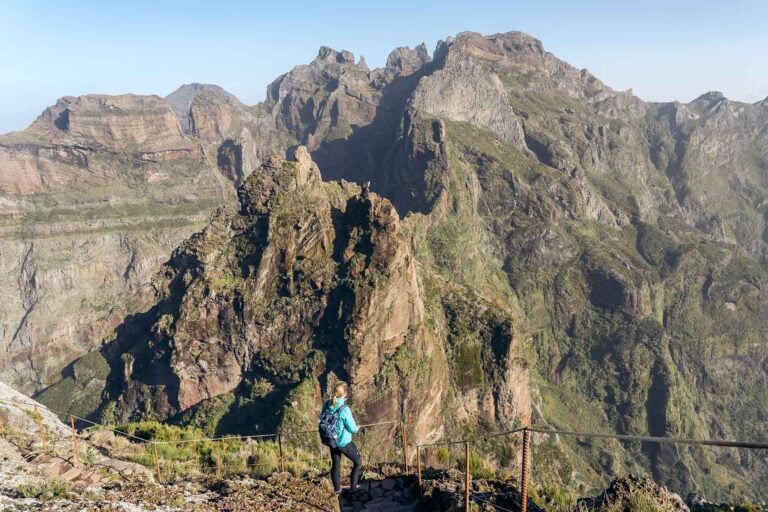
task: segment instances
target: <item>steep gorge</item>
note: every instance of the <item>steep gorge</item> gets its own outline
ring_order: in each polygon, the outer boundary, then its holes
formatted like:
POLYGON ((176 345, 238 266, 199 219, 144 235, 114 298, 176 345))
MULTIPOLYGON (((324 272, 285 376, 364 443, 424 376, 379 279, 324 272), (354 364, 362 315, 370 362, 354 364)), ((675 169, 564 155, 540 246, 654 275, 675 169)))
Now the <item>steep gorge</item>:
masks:
MULTIPOLYGON (((587 71, 574 69, 521 32, 486 37, 466 32, 439 44, 431 59, 423 48, 393 51, 386 68, 371 70, 349 53, 322 48, 312 64, 296 67, 269 86, 267 100, 254 108, 209 89, 179 95, 177 112, 189 112, 178 130, 181 149, 194 139, 203 155, 200 174, 240 185, 239 205, 220 211, 206 228, 180 245, 139 301, 116 313, 111 323, 79 350, 107 343, 87 357, 109 361, 103 417, 116 420, 156 417, 191 422, 219 432, 266 430, 308 422, 335 375, 352 380, 355 401, 370 420, 394 415, 413 421, 413 439, 483 433, 529 422, 587 431, 761 440, 768 424, 765 237, 768 101, 746 105, 709 92, 691 103, 646 104, 630 92, 614 92, 587 71), (301 147, 295 161, 269 158, 301 142, 317 162, 319 170, 301 147), (370 182, 370 191, 327 179, 370 182)), ((606 474, 651 470, 657 479, 677 490, 760 495, 768 464, 763 454, 542 438, 536 440, 541 471, 555 482, 592 486, 606 474)), ((4 176, 14 177, 10 204, 36 183, 22 165, 4 176)), ((119 268, 133 268, 136 261, 160 261, 186 235, 178 232, 158 260, 137 259, 133 248, 119 268)), ((23 267, 8 273, 29 289, 42 273, 23 267)), ((487 446, 493 463, 514 464, 504 446, 487 446)), ((19 312, 40 301, 26 291, 19 312)), ((151 146, 152 159, 178 153, 151 146)), ((150 263, 136 282, 147 283, 154 266, 150 263)), ((166 116, 153 114, 151 126, 164 126, 166 116)), ((233 203, 235 186, 216 203, 233 203)), ((90 391, 100 392, 106 371, 90 391)))

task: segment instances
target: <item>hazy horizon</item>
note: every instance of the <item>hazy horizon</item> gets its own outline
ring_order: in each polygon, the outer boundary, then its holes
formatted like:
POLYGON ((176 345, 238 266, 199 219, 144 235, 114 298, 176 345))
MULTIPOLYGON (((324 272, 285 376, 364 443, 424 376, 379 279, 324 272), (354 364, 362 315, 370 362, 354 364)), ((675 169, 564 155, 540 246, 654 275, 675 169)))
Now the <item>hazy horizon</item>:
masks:
POLYGON ((164 97, 182 84, 196 82, 217 84, 250 105, 263 100, 267 84, 296 65, 309 63, 322 45, 363 55, 371 68, 383 66, 390 51, 398 46, 414 47, 423 41, 431 53, 439 40, 466 30, 488 34, 520 30, 542 41, 546 50, 579 68, 585 68, 615 90, 630 90, 645 101, 688 101, 714 89, 735 100, 753 103, 768 97, 768 36, 762 25, 768 17, 768 4, 756 1, 736 2, 725 8, 713 1, 646 2, 640 7, 597 1, 575 3, 551 1, 528 5, 517 2, 476 1, 471 4, 452 1, 363 5, 352 2, 331 2, 320 5, 308 2, 262 6, 240 1, 214 5, 202 1, 180 2, 139 2, 106 6, 88 2, 66 5, 57 1, 6 1, 0 21, 0 54, 5 80, 0 81, 0 133, 23 129, 59 97, 89 94, 156 94, 164 97))

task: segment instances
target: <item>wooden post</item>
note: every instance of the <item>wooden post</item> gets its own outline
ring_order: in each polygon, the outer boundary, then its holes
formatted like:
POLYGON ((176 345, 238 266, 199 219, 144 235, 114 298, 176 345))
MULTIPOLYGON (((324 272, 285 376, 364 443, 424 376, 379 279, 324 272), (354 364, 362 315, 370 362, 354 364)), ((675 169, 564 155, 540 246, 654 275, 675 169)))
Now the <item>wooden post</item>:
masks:
POLYGON ((156 471, 158 482, 161 482, 162 478, 160 467, 157 445, 157 443, 153 441, 154 455, 156 466, 156 471))
POLYGON ((465 511, 469 512, 470 502, 470 457, 469 442, 465 440, 465 511))
POLYGON ((422 476, 421 449, 420 445, 416 445, 417 457, 417 468, 418 482, 420 497, 423 493, 422 476))
POLYGON ((405 428, 405 423, 401 420, 400 425, 402 442, 402 446, 404 466, 404 471, 407 476, 409 473, 408 461, 407 446, 407 436, 405 428))
POLYGON ((75 466, 79 465, 79 455, 77 439, 77 435, 75 427, 75 423, 74 416, 70 415, 72 435, 73 453, 75 466))
POLYGON ((42 420, 39 411, 37 407, 35 407, 35 416, 36 422, 38 426, 40 439, 43 449, 43 451, 47 451, 47 446, 44 433, 44 428, 42 424, 42 420))
POLYGON ((285 472, 285 464, 283 451, 282 434, 278 432, 278 437, 279 459, 279 465, 280 471, 281 473, 285 472))
POLYGON ((530 432, 527 428, 523 428, 523 445, 522 464, 521 487, 521 512, 527 512, 528 481, 529 465, 529 456, 530 432))

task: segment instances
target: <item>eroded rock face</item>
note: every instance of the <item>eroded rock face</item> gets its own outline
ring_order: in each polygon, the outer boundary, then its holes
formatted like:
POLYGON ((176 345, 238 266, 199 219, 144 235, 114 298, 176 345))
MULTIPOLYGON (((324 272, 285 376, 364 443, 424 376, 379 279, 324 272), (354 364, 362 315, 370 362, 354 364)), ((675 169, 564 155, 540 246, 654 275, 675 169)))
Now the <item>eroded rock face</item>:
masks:
POLYGON ((147 408, 165 416, 189 410, 203 401, 235 390, 257 375, 268 378, 275 386, 296 386, 306 380, 325 385, 330 371, 350 379, 357 401, 368 403, 377 391, 373 383, 384 361, 405 345, 426 349, 415 338, 424 318, 413 261, 407 244, 399 233, 399 219, 391 204, 375 195, 361 196, 354 189, 321 182, 319 171, 303 147, 298 148, 294 161, 271 161, 249 178, 240 190, 240 213, 221 213, 208 228, 191 239, 176 252, 157 287, 163 299, 152 314, 155 324, 151 338, 137 342, 117 336, 111 360, 130 361, 121 372, 113 372, 111 394, 122 419, 147 408), (150 362, 145 356, 151 346, 161 351, 150 362), (151 386, 141 393, 142 385, 151 386))
POLYGON ((369 84, 369 69, 363 61, 355 64, 353 54, 345 51, 339 52, 323 46, 314 61, 308 65, 298 66, 276 80, 268 87, 265 107, 271 110, 276 126, 289 132, 300 142, 307 145, 310 150, 315 150, 320 140, 329 137, 345 137, 349 135, 352 127, 370 124, 374 117, 381 93, 369 84))
POLYGON ((471 59, 451 59, 439 70, 422 80, 411 98, 411 106, 439 118, 445 117, 459 121, 464 121, 500 134, 506 142, 522 146, 524 139, 521 125, 507 98, 507 94, 499 77, 478 65, 471 59))
POLYGON ((0 136, 0 246, 3 290, 0 300, 0 377, 25 392, 35 394, 66 375, 71 362, 102 343, 126 315, 137 311, 146 305, 143 289, 173 248, 204 224, 213 206, 235 199, 235 186, 227 187, 222 174, 237 182, 258 163, 258 153, 249 132, 233 138, 241 147, 239 160, 220 170, 216 143, 206 140, 206 145, 183 134, 169 104, 156 96, 67 96, 48 109, 26 131, 0 136))
MULTIPOLYGON (((694 416, 710 436, 755 437, 754 423, 720 418, 714 389, 752 398, 735 415, 753 418, 753 410, 765 411, 765 375, 760 369, 764 351, 763 332, 760 316, 766 305, 762 243, 765 221, 753 205, 763 202, 765 111, 764 104, 746 105, 710 93, 689 104, 646 104, 630 92, 615 92, 585 70, 578 70, 543 50, 541 43, 520 32, 485 37, 467 32, 440 44, 433 60, 406 77, 394 78, 395 72, 372 70, 373 84, 382 91, 377 114, 365 129, 354 132, 346 141, 322 142, 314 151, 325 175, 363 181, 392 200, 400 213, 415 212, 404 224, 412 234, 415 258, 425 265, 421 278, 432 282, 432 293, 445 294, 447 285, 430 271, 465 289, 454 301, 425 304, 425 311, 458 310, 468 289, 483 295, 489 308, 509 314, 511 329, 539 353, 531 368, 546 384, 534 386, 530 395, 535 419, 572 417, 573 396, 587 397, 581 406, 607 430, 696 434, 684 419, 694 416), (721 377, 721 367, 737 368, 745 378, 737 385, 721 377), (347 162, 338 167, 329 154, 344 154, 347 162), (726 299, 731 293, 742 297, 742 307, 726 299), (692 392, 705 400, 694 405, 686 398, 692 392), (716 428, 704 427, 710 417, 718 417, 716 428), (704 348, 710 342, 718 346, 718 356, 704 348)), ((461 322, 447 322, 447 361, 456 377, 452 396, 462 405, 450 410, 469 424, 492 413, 497 421, 508 410, 524 410, 523 359, 504 380, 487 362, 485 327, 473 326, 461 337, 461 322), (480 375, 495 375, 487 383, 480 375)), ((713 485, 703 462, 690 454, 646 447, 641 450, 655 476, 677 490, 697 481, 713 485)), ((747 483, 751 476, 736 470, 732 478, 747 483)), ((610 468, 618 472, 618 454, 610 468)))
MULTIPOLYGON (((304 147, 297 148, 294 161, 273 160, 255 172, 240 189, 240 212, 221 212, 205 230, 191 238, 175 254, 155 283, 159 301, 141 321, 147 330, 135 332, 129 318, 104 352, 113 369, 106 389, 110 401, 101 412, 106 418, 122 421, 148 415, 197 417, 197 411, 229 393, 239 396, 258 382, 271 391, 261 400, 238 411, 233 405, 228 414, 251 416, 262 410, 255 425, 263 429, 278 427, 264 418, 281 411, 283 427, 311 425, 329 387, 340 377, 350 382, 355 408, 366 423, 402 417, 413 418, 409 426, 417 439, 437 438, 443 430, 445 401, 459 381, 471 396, 476 383, 465 384, 460 372, 475 372, 474 367, 451 370, 452 351, 465 349, 466 340, 449 341, 428 324, 417 266, 392 203, 370 192, 338 183, 322 183, 318 169, 304 147), (296 419, 284 407, 307 412, 296 419)), ((451 322, 473 322, 492 341, 494 356, 485 363, 486 382, 493 382, 474 409, 462 396, 451 406, 466 409, 465 418, 482 417, 508 425, 530 419, 530 406, 526 385, 528 370, 515 359, 520 340, 490 317, 470 320, 475 311, 451 310, 451 322)), ((236 429, 254 428, 243 420, 236 429)), ((472 350, 485 351, 480 340, 472 350)))
POLYGON ((164 98, 170 105, 177 117, 183 132, 186 134, 192 131, 193 126, 191 109, 194 102, 200 95, 208 95, 221 98, 230 103, 235 104, 240 104, 239 100, 219 86, 208 84, 193 83, 183 85, 164 98))
POLYGON ((49 434, 58 437, 66 438, 71 435, 71 430, 59 420, 58 416, 43 405, 20 393, 0 381, 0 416, 3 422, 3 428, 22 432, 26 434, 40 431, 35 414, 39 414, 41 424, 49 434))
POLYGON ((398 47, 389 54, 387 58, 386 68, 396 74, 401 74, 408 75, 412 74, 420 69, 431 61, 431 57, 428 52, 425 44, 422 43, 414 49, 407 47, 398 47))
POLYGON ((156 96, 138 96, 129 94, 121 96, 94 95, 62 98, 53 106, 47 109, 28 130, 57 143, 76 142, 90 147, 115 151, 138 151, 149 154, 151 158, 171 159, 192 157, 199 154, 199 150, 194 143, 184 138, 176 117, 167 102, 156 96))

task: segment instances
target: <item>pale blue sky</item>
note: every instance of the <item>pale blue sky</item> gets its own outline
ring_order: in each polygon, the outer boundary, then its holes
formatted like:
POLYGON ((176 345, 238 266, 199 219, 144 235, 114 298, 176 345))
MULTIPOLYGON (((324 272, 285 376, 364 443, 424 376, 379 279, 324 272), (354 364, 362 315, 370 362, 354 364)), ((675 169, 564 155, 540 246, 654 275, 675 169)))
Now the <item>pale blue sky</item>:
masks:
POLYGON ((487 34, 520 29, 542 40, 546 49, 578 67, 585 67, 615 89, 631 89, 644 100, 690 100, 709 90, 720 90, 733 99, 754 102, 768 96, 768 8, 766 0, 736 1, 594 1, 588 0, 520 2, 513 0, 491 1, 391 1, 373 3, 362 1, 182 1, 0 0, 0 133, 23 128, 60 96, 93 93, 132 93, 166 95, 181 84, 192 82, 217 83, 249 104, 263 99, 266 84, 295 65, 311 61, 322 44, 364 55, 371 67, 383 65, 390 50, 401 45, 415 46, 424 40, 431 52, 438 40, 466 29, 487 34))

